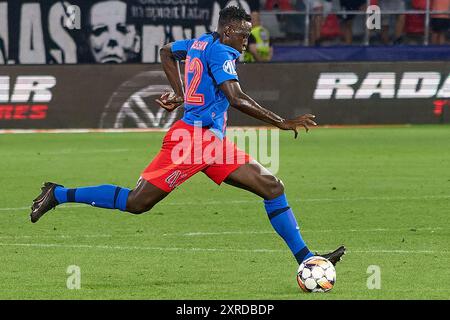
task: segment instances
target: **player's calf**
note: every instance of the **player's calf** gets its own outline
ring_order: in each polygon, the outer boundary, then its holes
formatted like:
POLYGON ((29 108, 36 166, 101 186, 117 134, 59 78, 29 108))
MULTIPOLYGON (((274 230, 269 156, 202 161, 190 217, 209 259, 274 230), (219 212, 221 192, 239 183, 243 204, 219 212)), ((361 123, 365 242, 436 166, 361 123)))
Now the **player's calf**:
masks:
POLYGON ((168 193, 140 178, 137 185, 133 190, 113 185, 105 185, 71 188, 66 188, 57 184, 48 182, 44 184, 40 195, 33 200, 32 209, 30 216, 33 223, 37 222, 46 212, 60 204, 69 203, 83 203, 101 208, 112 209, 117 209, 135 214, 140 214, 148 211, 158 202, 168 195, 168 193))

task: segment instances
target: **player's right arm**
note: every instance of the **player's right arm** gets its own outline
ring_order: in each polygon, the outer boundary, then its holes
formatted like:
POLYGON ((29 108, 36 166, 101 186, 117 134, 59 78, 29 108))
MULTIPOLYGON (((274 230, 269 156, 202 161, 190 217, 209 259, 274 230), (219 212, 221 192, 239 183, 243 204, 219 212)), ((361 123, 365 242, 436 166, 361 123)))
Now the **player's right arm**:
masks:
POLYGON ((189 40, 184 40, 164 45, 160 50, 161 63, 164 71, 169 82, 175 93, 165 93, 158 99, 155 100, 160 106, 170 112, 180 106, 184 101, 184 93, 179 64, 180 61, 185 59, 189 44, 189 40))
POLYGON ((236 80, 229 80, 224 82, 220 85, 220 89, 223 91, 231 106, 252 117, 255 118, 279 128, 283 130, 291 130, 295 132, 295 138, 297 138, 298 132, 296 127, 304 127, 308 132, 309 128, 309 125, 315 126, 317 124, 311 119, 315 119, 315 115, 307 114, 291 119, 285 119, 271 111, 262 107, 248 95, 243 92, 238 81, 236 80))

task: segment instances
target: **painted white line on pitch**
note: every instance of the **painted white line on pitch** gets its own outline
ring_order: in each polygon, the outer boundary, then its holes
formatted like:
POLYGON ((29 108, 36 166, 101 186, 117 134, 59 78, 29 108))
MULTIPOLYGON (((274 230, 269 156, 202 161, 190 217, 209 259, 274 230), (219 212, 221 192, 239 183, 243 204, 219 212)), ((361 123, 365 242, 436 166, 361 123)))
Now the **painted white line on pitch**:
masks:
MULTIPOLYGON (((164 237, 199 237, 233 235, 241 235, 276 234, 275 231, 258 231, 238 230, 236 231, 206 232, 196 231, 181 233, 152 233, 110 234, 57 234, 53 235, 49 234, 45 235, 0 235, 0 239, 56 239, 101 238, 116 238, 139 237, 145 238, 149 236, 164 237)), ((338 233, 361 232, 365 233, 368 232, 413 232, 428 231, 432 232, 443 230, 449 230, 450 228, 435 227, 413 228, 404 227, 406 228, 389 229, 385 228, 363 229, 336 229, 320 230, 302 229, 301 233, 338 233)))
MULTIPOLYGON (((111 129, 113 128, 105 129, 94 128, 90 129, 0 129, 0 134, 25 134, 48 133, 124 133, 131 133, 154 132, 167 132, 169 128, 133 128, 111 129)), ((385 128, 409 128, 414 126, 410 124, 373 124, 371 125, 318 125, 314 130, 321 129, 362 129, 385 128)), ((258 130, 262 129, 267 130, 280 130, 272 126, 227 126, 227 131, 236 130, 258 130)))
MULTIPOLYGON (((25 134, 48 133, 58 133, 56 134, 65 133, 71 134, 86 133, 134 133, 157 132, 166 132, 170 129, 166 128, 133 128, 111 129, 113 128, 105 129, 100 129, 97 128, 93 129, 1 129, 0 134, 25 134)), ((269 126, 228 126, 227 129, 228 131, 235 130, 256 130, 264 129, 277 130, 279 129, 269 126)))
MULTIPOLYGON (((344 198, 322 198, 300 199, 292 199, 288 202, 329 202, 352 201, 387 201, 420 200, 441 200, 450 199, 450 195, 432 195, 428 196, 408 197, 366 197, 344 198)), ((229 201, 208 201, 186 202, 165 202, 160 205, 172 206, 183 205, 209 205, 232 204, 259 203, 261 203, 261 200, 233 200, 229 201)))
POLYGON ((425 250, 385 250, 381 249, 379 250, 349 250, 346 252, 351 253, 365 253, 369 254, 378 253, 399 254, 438 254, 436 253, 443 254, 449 254, 450 252, 450 251, 445 251, 425 250))
POLYGON ((159 251, 194 251, 217 252, 252 252, 256 253, 279 252, 285 252, 285 250, 261 249, 237 249, 215 248, 190 248, 168 247, 150 247, 128 246, 101 245, 85 245, 81 244, 77 245, 53 244, 35 243, 0 243, 0 246, 8 246, 29 247, 52 248, 69 248, 92 249, 121 250, 136 250, 159 251))
MULTIPOLYGON (((85 204, 66 204, 63 206, 58 206, 58 210, 61 209, 70 209, 84 207, 89 206, 85 204)), ((0 211, 13 211, 26 210, 30 210, 31 208, 31 204, 30 206, 7 208, 0 208, 0 211)))
MULTIPOLYGON (((444 230, 444 228, 438 227, 428 227, 424 228, 403 228, 391 229, 385 228, 363 229, 334 229, 314 230, 302 229, 301 232, 304 233, 337 233, 360 232, 395 232, 400 232, 405 231, 412 232, 429 231, 433 232, 439 230, 444 230)), ((163 236, 201 236, 224 235, 240 235, 263 234, 271 234, 276 231, 226 231, 224 232, 199 232, 179 233, 175 233, 163 234, 163 236)))
MULTIPOLYGON (((141 233, 123 234, 123 233, 114 235, 112 234, 67 234, 63 235, 59 234, 51 235, 50 234, 44 235, 0 235, 0 239, 58 239, 101 238, 118 238, 137 237, 160 236, 167 236, 169 237, 174 236, 178 237, 181 236, 190 237, 234 235, 257 235, 276 234, 275 231, 247 231, 244 230, 240 231, 207 232, 168 233, 141 233)), ((371 233, 384 232, 413 232, 428 231, 433 232, 441 230, 449 230, 449 228, 435 227, 428 227, 424 228, 405 228, 389 229, 385 228, 363 229, 336 229, 320 230, 302 229, 301 233, 341 233, 360 232, 364 233, 367 232, 371 233)))
POLYGON ((136 128, 131 128, 129 129, 4 129, 0 130, 0 134, 34 134, 38 133, 63 134, 69 134, 90 133, 126 133, 157 132, 165 132, 169 129, 151 128, 142 129, 136 128))
MULTIPOLYGON (((415 200, 441 200, 450 199, 450 195, 437 195, 433 196, 431 195, 429 196, 407 197, 366 197, 344 198, 323 198, 301 199, 293 199, 288 201, 293 202, 328 202, 353 201, 371 201, 369 200, 377 201, 392 201, 415 200)), ((220 201, 208 201, 186 202, 168 202, 171 200, 166 200, 158 204, 160 207, 169 206, 203 205, 237 204, 256 203, 260 204, 263 202, 260 200, 242 200, 220 201)), ((71 208, 75 208, 87 206, 86 204, 66 204, 62 206, 58 206, 58 209, 71 208)), ((28 205, 27 207, 0 208, 0 211, 10 211, 30 209, 28 205)))
POLYGON ((131 150, 129 149, 110 149, 90 150, 84 150, 68 149, 64 149, 66 150, 62 150, 53 152, 44 152, 40 154, 41 156, 50 155, 55 155, 74 154, 72 153, 81 154, 85 154, 106 153, 117 153, 128 152, 131 150))
MULTIPOLYGON (((12 239, 10 240, 19 239, 32 239, 30 240, 37 239, 71 239, 76 238, 74 239, 85 238, 105 238, 122 237, 126 237, 125 235, 113 236, 114 235, 104 234, 96 234, 92 235, 17 235, 19 236, 13 235, 4 235, 0 236, 0 239, 12 239)), ((128 237, 132 236, 136 236, 134 235, 128 235, 128 237)))
MULTIPOLYGON (((123 149, 109 149, 87 150, 67 149, 57 150, 59 151, 45 152, 40 152, 38 156, 57 155, 75 154, 86 154, 107 153, 117 153, 128 152, 131 150, 129 149, 125 149, 121 148, 123 149)), ((32 154, 34 155, 38 154, 35 152, 26 152, 22 153, 13 153, 9 154, 7 153, 2 155, 9 155, 13 156, 28 155, 32 154)))
MULTIPOLYGON (((101 245, 85 245, 81 244, 77 245, 53 244, 43 243, 0 243, 0 246, 25 247, 52 248, 64 248, 87 249, 118 250, 133 250, 156 251, 186 251, 190 252, 194 251, 201 252, 238 252, 261 253, 286 253, 288 250, 266 249, 238 249, 216 248, 194 248, 166 247, 151 247, 129 246, 101 245)), ((376 253, 391 254, 449 254, 449 251, 419 250, 391 250, 377 249, 371 250, 348 250, 347 253, 363 253, 372 254, 376 253)), ((319 251, 326 252, 330 250, 321 250, 319 251)))

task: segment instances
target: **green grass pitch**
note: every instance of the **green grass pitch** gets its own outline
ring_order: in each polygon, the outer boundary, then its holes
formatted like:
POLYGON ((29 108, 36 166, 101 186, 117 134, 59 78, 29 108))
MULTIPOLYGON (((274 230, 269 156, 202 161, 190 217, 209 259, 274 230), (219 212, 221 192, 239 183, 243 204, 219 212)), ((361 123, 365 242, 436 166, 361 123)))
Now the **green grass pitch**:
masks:
POLYGON ((149 213, 140 216, 82 205, 64 205, 49 213, 36 224, 29 222, 29 208, 43 181, 54 181, 70 187, 104 184, 115 184, 132 188, 142 170, 158 151, 163 133, 24 134, 0 135, 1 182, 0 203, 0 299, 345 299, 450 299, 450 126, 405 126, 372 128, 317 128, 295 140, 292 133, 280 132, 280 168, 278 175, 285 184, 287 196, 299 222, 302 234, 310 249, 325 252, 345 243, 349 251, 337 268, 337 281, 333 290, 325 294, 307 294, 300 291, 295 279, 297 266, 286 245, 272 229, 260 200, 251 194, 225 185, 218 187, 200 173, 180 187, 149 213), (81 271, 81 290, 69 290, 66 286, 69 265, 79 266, 81 271), (368 266, 380 267, 382 288, 369 290, 367 284, 369 277, 368 266))

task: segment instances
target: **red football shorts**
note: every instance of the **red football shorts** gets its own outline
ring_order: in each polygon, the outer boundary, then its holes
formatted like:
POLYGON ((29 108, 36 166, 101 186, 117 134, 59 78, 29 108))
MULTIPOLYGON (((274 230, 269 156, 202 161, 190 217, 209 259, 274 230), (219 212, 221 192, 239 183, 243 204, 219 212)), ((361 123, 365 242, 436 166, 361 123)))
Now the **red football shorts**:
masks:
POLYGON ((167 192, 171 192, 175 188, 195 174, 201 171, 216 183, 221 184, 228 176, 232 172, 244 164, 250 162, 252 158, 243 151, 237 148, 235 144, 225 138, 221 140, 208 129, 190 125, 179 119, 170 129, 165 136, 163 142, 161 150, 158 154, 142 173, 141 177, 150 183, 167 192))

